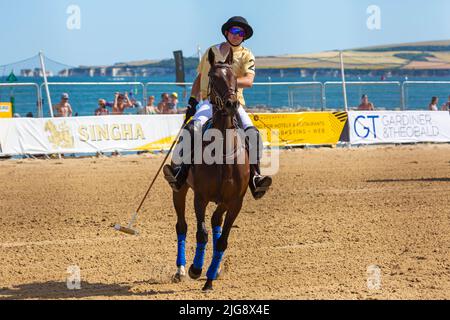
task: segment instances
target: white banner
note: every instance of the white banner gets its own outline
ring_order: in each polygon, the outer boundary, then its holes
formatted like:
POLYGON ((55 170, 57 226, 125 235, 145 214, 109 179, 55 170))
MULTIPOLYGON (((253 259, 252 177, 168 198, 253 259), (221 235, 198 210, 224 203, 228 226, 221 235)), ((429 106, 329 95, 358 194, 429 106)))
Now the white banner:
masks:
POLYGON ((0 119, 0 154, 10 155, 31 154, 74 153, 86 153, 122 151, 156 150, 168 149, 182 125, 184 115, 125 115, 123 116, 102 116, 59 118, 18 118, 0 119))
POLYGON ((354 111, 349 112, 350 136, 350 140, 351 144, 368 144, 391 143, 435 142, 450 142, 450 114, 446 111, 354 111))

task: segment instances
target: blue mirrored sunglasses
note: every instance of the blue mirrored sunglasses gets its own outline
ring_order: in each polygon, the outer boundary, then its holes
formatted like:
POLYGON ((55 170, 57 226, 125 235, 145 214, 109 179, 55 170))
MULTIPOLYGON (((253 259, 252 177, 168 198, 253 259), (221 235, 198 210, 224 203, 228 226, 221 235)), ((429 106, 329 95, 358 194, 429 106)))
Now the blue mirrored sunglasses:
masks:
POLYGON ((237 27, 231 27, 229 30, 230 33, 234 35, 239 35, 241 37, 245 37, 245 30, 241 29, 243 28, 237 27))

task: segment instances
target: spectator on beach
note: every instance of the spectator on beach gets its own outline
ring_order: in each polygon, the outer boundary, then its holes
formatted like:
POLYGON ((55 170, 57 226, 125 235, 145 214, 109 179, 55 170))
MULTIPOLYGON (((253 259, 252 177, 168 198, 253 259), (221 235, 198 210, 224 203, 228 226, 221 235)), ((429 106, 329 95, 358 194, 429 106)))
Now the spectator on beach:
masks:
POLYGON ((132 108, 137 108, 138 110, 137 112, 139 112, 139 107, 140 108, 142 109, 143 108, 142 103, 135 98, 134 99, 133 94, 134 93, 130 92, 130 100, 132 104, 132 108))
POLYGON ((145 114, 145 108, 140 101, 135 101, 134 103, 134 107, 137 108, 137 113, 138 115, 142 115, 145 114))
POLYGON ((449 95, 448 100, 444 105, 443 103, 442 110, 443 111, 450 111, 450 97, 449 95))
POLYGON ((72 113, 72 108, 69 102, 69 96, 67 93, 63 93, 61 96, 61 101, 53 107, 54 111, 56 111, 56 117, 71 117, 73 112, 72 113))
POLYGON ((154 104, 155 98, 154 96, 151 96, 148 98, 148 102, 146 107, 145 108, 145 114, 157 114, 160 112, 154 104))
POLYGON ((177 114, 178 96, 179 95, 175 92, 173 92, 170 96, 168 106, 168 112, 166 113, 173 114, 177 114))
POLYGON ((360 111, 374 111, 375 109, 374 105, 369 100, 368 95, 364 94, 361 98, 361 104, 359 105, 357 110, 360 111))
POLYGON ((104 99, 99 99, 98 102, 98 107, 95 111, 95 115, 98 116, 109 115, 109 111, 106 107, 106 100, 104 99))
POLYGON ((438 104, 439 100, 438 97, 432 97, 431 103, 429 105, 428 109, 431 111, 436 111, 440 110, 438 108, 438 104))
POLYGON ((112 114, 115 115, 121 115, 123 114, 125 109, 133 107, 133 105, 129 98, 127 93, 123 94, 116 92, 113 106, 112 110, 112 114))
POLYGON ((163 114, 167 114, 168 113, 169 105, 169 97, 168 93, 163 93, 161 96, 161 100, 158 104, 157 108, 158 108, 159 113, 163 114))

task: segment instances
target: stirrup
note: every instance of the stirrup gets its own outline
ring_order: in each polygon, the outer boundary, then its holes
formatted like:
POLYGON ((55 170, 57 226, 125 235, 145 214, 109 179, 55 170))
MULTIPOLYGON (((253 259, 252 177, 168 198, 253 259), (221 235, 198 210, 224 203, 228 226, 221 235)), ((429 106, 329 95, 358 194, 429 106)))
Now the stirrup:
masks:
POLYGON ((163 172, 165 180, 167 181, 174 192, 178 192, 181 189, 176 178, 176 174, 174 171, 174 170, 171 165, 165 165, 163 168, 163 172))
POLYGON ((268 176, 264 177, 260 175, 255 175, 252 180, 252 188, 250 188, 253 196, 255 200, 258 200, 262 198, 266 193, 269 189, 272 183, 272 178, 268 176), (256 183, 256 179, 259 178, 260 180, 257 187, 256 183))
POLYGON ((272 183, 272 178, 268 176, 262 177, 264 176, 255 176, 253 179, 254 186, 255 188, 255 192, 258 192, 267 191, 270 187, 272 183), (256 179, 259 178, 260 180, 257 186, 256 183, 256 179))

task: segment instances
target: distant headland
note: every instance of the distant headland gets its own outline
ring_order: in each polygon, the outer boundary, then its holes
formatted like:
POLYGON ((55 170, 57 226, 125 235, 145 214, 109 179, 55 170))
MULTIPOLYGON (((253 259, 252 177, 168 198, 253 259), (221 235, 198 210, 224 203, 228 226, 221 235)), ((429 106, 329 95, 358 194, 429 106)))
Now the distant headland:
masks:
MULTIPOLYGON (((353 49, 344 51, 344 59, 346 74, 351 74, 381 76, 450 76, 450 40, 444 40, 379 46, 353 49)), ((340 69, 339 50, 307 54, 294 54, 278 56, 260 56, 256 58, 258 75, 263 76, 328 76, 338 74, 340 69)), ((142 77, 174 74, 175 66, 175 59, 165 59, 163 60, 148 60, 116 63, 110 66, 82 66, 62 70, 56 75, 63 77, 95 77, 99 76, 118 77, 130 77, 137 76, 142 77)), ((184 57, 185 73, 193 77, 198 63, 198 57, 184 57)), ((26 77, 36 76, 36 70, 23 69, 20 75, 26 77)))

